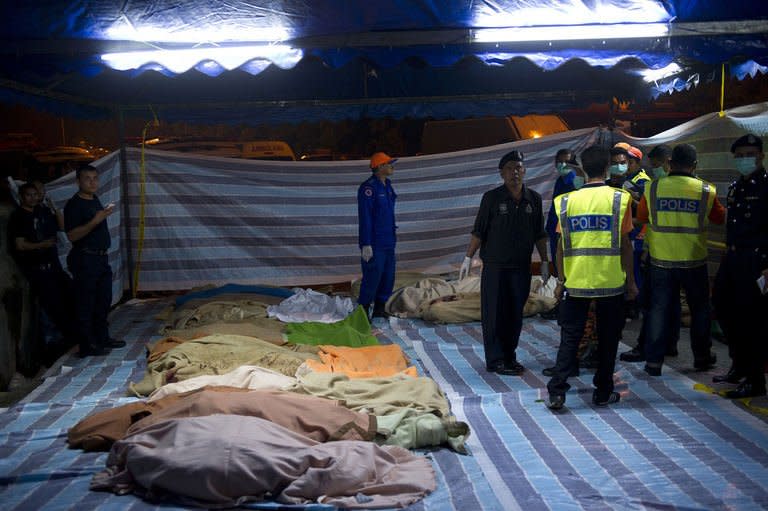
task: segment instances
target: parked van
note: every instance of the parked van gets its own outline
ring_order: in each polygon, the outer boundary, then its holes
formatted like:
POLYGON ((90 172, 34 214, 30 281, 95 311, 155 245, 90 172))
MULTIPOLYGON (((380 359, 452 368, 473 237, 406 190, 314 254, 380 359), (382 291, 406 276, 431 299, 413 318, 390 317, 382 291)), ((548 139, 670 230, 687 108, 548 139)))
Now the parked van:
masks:
POLYGON ((422 134, 421 154, 434 154, 495 145, 514 141, 539 137, 569 130, 565 122, 558 115, 528 115, 526 116, 491 117, 455 120, 429 121, 425 122, 422 134))

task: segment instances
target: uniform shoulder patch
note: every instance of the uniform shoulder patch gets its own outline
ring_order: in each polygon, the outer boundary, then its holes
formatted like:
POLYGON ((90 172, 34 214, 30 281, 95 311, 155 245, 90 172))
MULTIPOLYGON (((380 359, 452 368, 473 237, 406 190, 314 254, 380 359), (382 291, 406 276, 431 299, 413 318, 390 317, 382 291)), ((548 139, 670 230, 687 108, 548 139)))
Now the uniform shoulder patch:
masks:
POLYGON ((363 188, 363 192, 366 197, 372 197, 374 193, 373 189, 370 187, 367 186, 363 188))

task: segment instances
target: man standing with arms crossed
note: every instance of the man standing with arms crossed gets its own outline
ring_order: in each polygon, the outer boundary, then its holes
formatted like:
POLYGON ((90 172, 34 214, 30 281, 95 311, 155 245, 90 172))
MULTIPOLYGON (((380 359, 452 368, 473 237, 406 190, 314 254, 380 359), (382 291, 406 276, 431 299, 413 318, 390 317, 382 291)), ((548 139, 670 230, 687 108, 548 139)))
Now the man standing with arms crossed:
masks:
POLYGON ((547 235, 545 231, 541 195, 523 185, 525 171, 523 154, 515 150, 502 157, 498 165, 503 184, 483 195, 472 233, 470 243, 460 270, 460 279, 469 274, 471 260, 479 247, 483 266, 481 280, 481 314, 486 366, 486 371, 504 375, 521 375, 525 369, 517 360, 516 352, 522 327, 522 312, 530 291, 531 273, 531 255, 535 244, 541 259, 541 274, 544 281, 548 279, 547 235))
POLYGON ((624 323, 623 305, 625 290, 628 298, 634 299, 638 293, 633 274, 632 245, 628 235, 633 227, 629 192, 606 185, 605 178, 610 156, 608 150, 594 145, 581 154, 582 167, 589 181, 582 188, 559 197, 556 202, 559 231, 561 235, 556 262, 561 269, 556 295, 562 294, 560 308, 561 340, 552 377, 547 386, 549 394, 548 407, 553 410, 563 409, 565 395, 570 386, 566 380, 576 367, 578 346, 582 337, 591 300, 595 300, 598 343, 598 366, 593 381, 595 388, 591 399, 596 406, 604 406, 620 401, 620 395, 614 391, 613 375, 619 339, 624 323))
POLYGON ((73 246, 67 258, 68 269, 73 275, 74 298, 77 326, 79 333, 79 357, 106 355, 110 349, 124 347, 126 342, 110 338, 107 319, 112 299, 112 273, 107 254, 111 241, 106 219, 114 212, 114 203, 104 208, 96 194, 99 186, 98 170, 90 165, 83 165, 76 170, 76 179, 79 190, 67 203, 64 210, 64 217, 66 234, 73 246))

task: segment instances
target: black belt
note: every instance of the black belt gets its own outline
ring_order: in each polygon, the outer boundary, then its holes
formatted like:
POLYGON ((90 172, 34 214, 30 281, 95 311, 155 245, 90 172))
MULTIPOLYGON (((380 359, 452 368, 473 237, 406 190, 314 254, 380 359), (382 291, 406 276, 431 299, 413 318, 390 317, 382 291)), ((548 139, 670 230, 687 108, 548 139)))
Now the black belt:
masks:
POLYGON ((79 251, 85 254, 91 255, 106 256, 107 254, 107 250, 98 250, 92 249, 83 248, 79 249, 79 251))

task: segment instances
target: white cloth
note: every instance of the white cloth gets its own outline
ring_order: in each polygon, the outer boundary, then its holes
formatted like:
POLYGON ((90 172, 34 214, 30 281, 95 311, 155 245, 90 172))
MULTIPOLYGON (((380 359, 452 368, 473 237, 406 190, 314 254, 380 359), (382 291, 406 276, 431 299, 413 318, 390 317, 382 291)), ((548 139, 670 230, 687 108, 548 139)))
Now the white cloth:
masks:
POLYGON ((148 403, 173 394, 177 394, 201 388, 207 386, 224 386, 255 390, 275 389, 282 390, 296 384, 296 379, 263 367, 246 365, 221 375, 202 375, 178 382, 168 383, 158 388, 149 395, 148 403))
POLYGON ((312 321, 331 323, 341 321, 351 313, 355 306, 349 297, 333 297, 309 289, 293 288, 294 295, 283 301, 278 305, 272 305, 267 308, 268 317, 275 317, 281 321, 294 323, 312 321))

